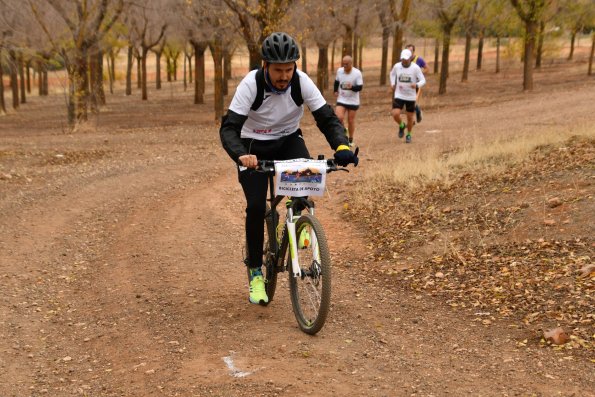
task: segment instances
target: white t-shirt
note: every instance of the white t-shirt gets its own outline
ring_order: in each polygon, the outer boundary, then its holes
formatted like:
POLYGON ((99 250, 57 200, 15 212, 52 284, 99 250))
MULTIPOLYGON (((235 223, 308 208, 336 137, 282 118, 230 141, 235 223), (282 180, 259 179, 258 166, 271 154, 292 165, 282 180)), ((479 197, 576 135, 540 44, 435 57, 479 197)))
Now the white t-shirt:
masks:
POLYGON ((343 89, 343 87, 359 85, 363 85, 363 79, 361 71, 353 67, 349 73, 345 73, 344 67, 342 67, 337 70, 336 79, 339 83, 337 102, 342 103, 348 105, 355 105, 359 106, 360 100, 359 91, 353 91, 350 89, 343 89))
POLYGON ((398 98, 403 100, 412 101, 416 101, 416 89, 410 85, 416 82, 418 87, 422 87, 426 82, 425 78, 421 69, 417 64, 411 63, 406 69, 400 62, 394 65, 390 73, 390 78, 391 86, 395 86, 396 82, 396 88, 394 92, 394 98, 398 98))
MULTIPOLYGON (((241 138, 251 138, 259 140, 274 140, 291 134, 298 130, 304 111, 303 106, 298 107, 291 96, 291 85, 283 94, 277 94, 265 90, 262 105, 254 112, 251 107, 257 95, 256 74, 257 70, 253 70, 247 74, 237 87, 236 92, 229 107, 230 110, 240 115, 249 116, 242 128, 241 138)), ((316 86, 308 75, 296 69, 299 77, 303 100, 311 111, 316 111, 326 104, 326 101, 316 86)))

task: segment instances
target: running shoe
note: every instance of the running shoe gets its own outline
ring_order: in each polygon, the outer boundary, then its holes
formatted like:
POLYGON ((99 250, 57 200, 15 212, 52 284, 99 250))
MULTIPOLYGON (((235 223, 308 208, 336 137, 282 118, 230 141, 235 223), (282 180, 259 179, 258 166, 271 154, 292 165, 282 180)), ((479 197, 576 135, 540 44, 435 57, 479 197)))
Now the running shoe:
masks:
POLYGON ((412 134, 407 134, 406 137, 406 143, 411 143, 412 138, 411 135, 412 134))
POLYGON ((399 124, 399 129, 398 136, 399 138, 403 138, 404 135, 405 125, 402 121, 400 125, 399 124))
POLYGON ((249 268, 249 301, 254 304, 265 304, 269 302, 268 297, 266 293, 264 279, 261 268, 249 268))
POLYGON ((421 108, 417 105, 415 107, 416 119, 417 123, 420 123, 422 120, 422 112, 421 108))

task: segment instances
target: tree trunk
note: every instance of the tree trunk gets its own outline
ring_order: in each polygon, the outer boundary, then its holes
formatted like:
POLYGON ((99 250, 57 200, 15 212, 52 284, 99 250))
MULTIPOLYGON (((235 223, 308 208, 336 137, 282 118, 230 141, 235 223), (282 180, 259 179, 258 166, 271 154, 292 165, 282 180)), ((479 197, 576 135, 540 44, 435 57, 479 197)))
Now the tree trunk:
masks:
POLYGON ((436 74, 438 73, 439 69, 439 64, 440 46, 440 42, 438 37, 435 38, 434 55, 434 69, 433 73, 436 74))
POLYGON ((38 94, 39 96, 43 96, 43 75, 42 71, 43 65, 41 60, 38 60, 37 62, 38 74, 38 94))
POLYGON ((172 81, 172 70, 173 68, 171 62, 171 57, 167 55, 166 56, 166 68, 167 74, 166 72, 167 77, 167 81, 170 82, 172 81))
POLYGON ((461 83, 462 82, 466 82, 468 81, 468 77, 470 61, 471 42, 472 38, 470 32, 467 32, 465 36, 465 41, 464 60, 461 83))
POLYGON ((194 81, 195 89, 194 104, 200 104, 204 103, 205 81, 205 64, 204 53, 206 49, 206 45, 203 43, 192 43, 194 48, 195 64, 195 76, 194 81))
POLYGON ((79 50, 75 58, 74 70, 75 70, 74 74, 76 111, 76 118, 77 122, 82 122, 87 121, 88 117, 89 91, 89 80, 88 73, 89 75, 88 58, 88 48, 83 45, 79 50))
POLYGON ((223 49, 223 69, 224 67, 223 74, 223 95, 226 96, 229 94, 229 81, 232 76, 232 59, 233 55, 232 52, 227 49, 223 49))
POLYGON ((184 52, 183 59, 183 83, 184 91, 188 90, 187 89, 187 57, 185 53, 184 52))
POLYGON ((332 44, 331 57, 331 61, 329 67, 329 75, 333 75, 335 71, 334 67, 335 61, 335 56, 336 40, 333 40, 332 44))
POLYGON ((382 34, 382 47, 381 64, 381 68, 379 84, 382 86, 386 85, 387 81, 388 67, 388 50, 390 34, 390 27, 383 27, 382 34))
POLYGON ((567 59, 568 60, 572 60, 573 58, 574 51, 575 47, 576 31, 572 30, 571 35, 570 52, 567 59))
POLYGON ((42 73, 43 77, 42 81, 43 89, 43 96, 48 96, 49 94, 49 86, 47 64, 45 61, 42 66, 42 73))
POLYGON ((495 73, 499 73, 500 71, 500 38, 499 35, 496 39, 496 68, 495 73))
POLYGON ((97 59, 97 65, 96 84, 95 88, 97 95, 99 105, 104 106, 106 105, 106 98, 104 89, 103 78, 103 66, 104 52, 100 49, 96 55, 97 59))
POLYGON ((19 53, 18 60, 18 65, 20 84, 20 93, 21 91, 20 102, 23 104, 27 103, 26 102, 26 89, 25 72, 24 67, 25 69, 25 64, 22 53, 19 53))
POLYGON ((92 112, 97 113, 98 111, 98 104, 99 100, 98 95, 97 85, 98 73, 98 59, 96 55, 91 55, 88 61, 89 75, 89 81, 90 89, 89 102, 90 108, 92 112))
POLYGON ((27 93, 30 94, 31 92, 31 76, 30 72, 31 66, 31 60, 28 60, 25 65, 26 69, 26 81, 27 93))
POLYGON ((223 55, 221 37, 216 37, 214 41, 210 45, 210 47, 214 63, 214 102, 215 120, 218 121, 222 118, 223 114, 223 103, 224 105, 222 88, 223 84, 223 55))
POLYGON ((307 44, 305 38, 301 43, 301 60, 302 58, 301 66, 301 70, 305 73, 307 73, 307 44))
POLYGON ((537 46, 536 57, 535 67, 540 69, 542 62, 543 47, 545 32, 545 23, 541 20, 539 27, 537 46))
POLYGON ((128 47, 127 56, 126 78, 126 84, 125 95, 129 96, 130 95, 132 94, 132 88, 131 90, 132 82, 132 78, 133 56, 133 48, 134 47, 130 46, 128 47))
POLYGON ((439 94, 440 95, 446 94, 447 81, 449 70, 449 53, 450 41, 451 37, 452 25, 443 32, 443 42, 442 59, 440 75, 439 94))
POLYGON ((76 119, 76 78, 74 68, 71 66, 67 67, 68 71, 69 84, 68 89, 67 117, 69 126, 74 126, 76 119))
MULTIPOLYGON (((3 70, 3 69, 0 64, 0 116, 6 114, 6 110, 4 94, 3 70)), ((1 47, 0 48, 0 59, 2 58, 2 54, 1 47)))
POLYGON ((358 69, 363 72, 363 40, 360 39, 359 42, 359 46, 358 50, 359 52, 359 56, 358 69))
POLYGON ((403 41, 403 32, 400 23, 397 23, 394 32, 393 37, 392 60, 393 65, 399 62, 400 54, 402 49, 403 41))
POLYGON ((353 42, 353 48, 352 55, 353 65, 354 67, 358 67, 359 61, 359 50, 358 52, 359 46, 359 39, 360 41, 359 35, 355 34, 354 33, 353 42))
POLYGON ((482 29, 479 34, 477 57, 476 70, 480 71, 482 67, 483 54, 484 40, 484 30, 482 29))
POLYGON ((113 53, 113 49, 110 49, 108 53, 108 57, 106 59, 108 70, 108 77, 110 94, 113 94, 114 74, 114 70, 113 66, 114 58, 112 57, 113 53))
POLYGON ((588 65, 588 74, 589 76, 593 74, 593 62, 595 54, 595 32, 593 32, 592 35, 592 43, 590 55, 588 65))
POLYGON ((249 66, 250 70, 258 69, 261 66, 262 62, 261 50, 257 43, 253 42, 252 42, 248 44, 249 56, 249 66))
MULTIPOLYGON (((110 70, 113 81, 114 83, 116 78, 115 73, 115 68, 116 56, 119 51, 119 48, 117 52, 116 52, 112 49, 110 49, 109 56, 110 60, 111 58, 111 63, 110 70)), ((110 86, 110 90, 113 95, 113 90, 110 86)))
POLYGON ((172 67, 173 81, 177 81, 177 72, 178 58, 178 54, 174 54, 176 55, 172 58, 172 67))
POLYGON ((147 68, 146 64, 148 52, 149 51, 148 47, 142 47, 141 62, 140 61, 141 67, 141 84, 142 96, 142 100, 148 100, 147 83, 147 68))
POLYGON ((135 57, 137 65, 137 88, 140 89, 142 88, 142 55, 138 54, 134 56, 135 57))
MULTIPOLYGON (((156 89, 158 90, 162 88, 161 79, 161 60, 162 52, 160 51, 155 51, 156 59, 156 89)), ((169 64, 169 57, 168 59, 168 81, 171 81, 171 78, 169 64)))
POLYGON ((191 54, 187 57, 188 63, 188 73, 189 83, 192 84, 193 82, 193 77, 192 60, 192 56, 191 54))
POLYGON ((328 81, 328 46, 319 46, 319 56, 317 70, 317 85, 322 94, 324 95, 324 80, 328 81))
POLYGON ((533 57, 535 46, 537 26, 537 22, 536 22, 530 20, 525 22, 525 35, 524 51, 523 80, 523 90, 528 91, 533 89, 533 57))
POLYGON ((16 54, 14 50, 9 50, 9 65, 10 79, 10 83, 12 94, 12 105, 13 109, 19 109, 19 95, 18 80, 17 59, 16 54))
POLYGON ((352 56, 353 42, 353 29, 350 27, 346 26, 345 30, 346 30, 344 35, 343 38, 342 53, 341 58, 342 58, 347 55, 348 55, 352 56))

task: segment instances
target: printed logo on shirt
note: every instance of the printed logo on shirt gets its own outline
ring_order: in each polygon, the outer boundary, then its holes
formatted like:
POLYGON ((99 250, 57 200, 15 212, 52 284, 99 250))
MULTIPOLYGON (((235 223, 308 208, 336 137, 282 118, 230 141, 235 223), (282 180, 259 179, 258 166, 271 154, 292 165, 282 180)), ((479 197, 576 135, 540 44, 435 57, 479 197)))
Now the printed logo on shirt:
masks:
POLYGON ((252 130, 254 133, 263 134, 267 134, 272 132, 272 129, 254 129, 252 130))

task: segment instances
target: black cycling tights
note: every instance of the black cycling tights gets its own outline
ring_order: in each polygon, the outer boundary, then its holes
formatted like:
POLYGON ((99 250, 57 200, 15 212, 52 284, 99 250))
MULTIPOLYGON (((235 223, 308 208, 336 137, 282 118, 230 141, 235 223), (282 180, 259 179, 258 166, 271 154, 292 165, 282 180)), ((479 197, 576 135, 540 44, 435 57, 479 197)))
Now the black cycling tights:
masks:
MULTIPOLYGON (((245 226, 248 251, 247 266, 252 267, 262 267, 264 235, 264 218, 266 210, 266 201, 268 190, 268 176, 252 169, 247 169, 239 172, 239 179, 247 201, 245 226)), ((259 160, 286 160, 298 158, 311 158, 307 149, 300 130, 279 140, 265 141, 246 139, 242 140, 251 154, 255 154, 259 160)))

